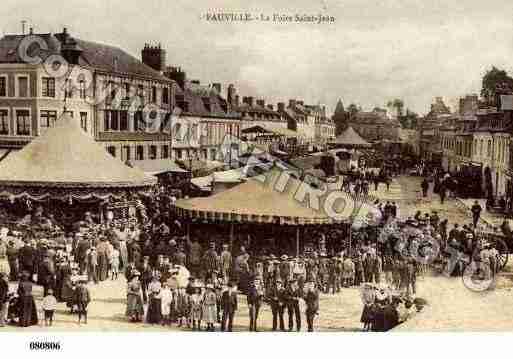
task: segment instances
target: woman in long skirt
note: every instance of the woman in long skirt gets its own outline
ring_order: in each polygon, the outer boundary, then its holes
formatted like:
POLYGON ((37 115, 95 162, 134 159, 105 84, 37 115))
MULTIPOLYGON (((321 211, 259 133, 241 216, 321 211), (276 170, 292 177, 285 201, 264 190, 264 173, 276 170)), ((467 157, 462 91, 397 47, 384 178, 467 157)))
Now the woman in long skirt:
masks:
POLYGON ((128 285, 127 292, 127 307, 126 314, 132 322, 140 322, 144 315, 144 311, 142 298, 141 293, 141 284, 139 280, 140 274, 138 271, 135 271, 131 280, 128 285))
POLYGON ((202 314, 202 319, 206 322, 207 326, 206 331, 214 331, 214 324, 216 321, 217 315, 216 308, 217 298, 212 284, 207 284, 206 288, 206 292, 203 299, 202 314))
POLYGON ((193 330, 201 330, 202 308, 202 301, 201 290, 200 286, 195 288, 195 293, 191 295, 190 302, 190 310, 189 312, 193 330))
POLYGON ((37 310, 35 302, 32 293, 32 284, 30 280, 30 274, 27 272, 23 272, 22 279, 19 284, 17 293, 19 297, 19 326, 23 327, 27 327, 39 324, 38 323, 37 310))
POLYGON ((154 276, 152 280, 148 286, 149 297, 149 303, 147 312, 146 321, 151 324, 160 324, 162 320, 161 303, 161 298, 162 292, 161 284, 157 276, 154 276))

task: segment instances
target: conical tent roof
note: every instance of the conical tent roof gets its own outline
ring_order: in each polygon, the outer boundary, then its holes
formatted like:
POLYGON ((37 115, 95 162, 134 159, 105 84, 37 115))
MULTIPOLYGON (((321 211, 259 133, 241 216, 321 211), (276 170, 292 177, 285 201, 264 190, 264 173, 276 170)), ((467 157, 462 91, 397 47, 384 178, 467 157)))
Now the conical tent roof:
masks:
POLYGON ((60 118, 46 133, 34 139, 20 151, 0 162, 0 186, 4 188, 8 186, 85 188, 126 187, 142 187, 156 184, 156 179, 146 175, 140 170, 136 168, 130 168, 111 155, 80 127, 77 121, 72 119, 68 114, 60 118))
MULTIPOLYGON (((248 179, 246 182, 212 196, 179 200, 175 205, 180 215, 202 219, 212 219, 228 221, 271 223, 292 224, 329 224, 348 220, 354 212, 355 205, 354 200, 348 195, 341 193, 342 197, 335 203, 333 208, 337 215, 333 218, 329 216, 323 205, 323 194, 319 195, 320 205, 317 209, 309 206, 308 200, 301 202, 303 192, 308 185, 291 177, 287 177, 277 170, 273 170, 266 174, 248 179)), ((314 189, 309 189, 307 193, 313 193, 314 189)))
POLYGON ((356 147, 360 146, 363 147, 367 147, 371 145, 370 143, 364 140, 350 125, 345 131, 338 136, 331 143, 333 144, 350 147, 356 147))

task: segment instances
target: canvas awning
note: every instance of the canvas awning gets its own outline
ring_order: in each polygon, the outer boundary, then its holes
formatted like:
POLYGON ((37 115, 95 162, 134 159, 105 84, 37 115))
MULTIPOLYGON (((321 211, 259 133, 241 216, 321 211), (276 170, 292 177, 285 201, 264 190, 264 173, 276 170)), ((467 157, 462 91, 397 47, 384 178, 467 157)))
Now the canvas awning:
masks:
POLYGON ((152 175, 156 175, 169 172, 174 173, 187 173, 188 171, 182 168, 175 162, 170 159, 157 159, 155 160, 137 160, 131 161, 132 165, 140 169, 147 174, 152 175))
POLYGON ((130 189, 138 190, 147 189, 156 184, 157 179, 147 175, 137 168, 131 168, 112 156, 89 135, 81 127, 77 121, 66 115, 60 118, 53 127, 49 129, 41 136, 34 139, 18 152, 11 154, 0 163, 0 195, 12 197, 26 196, 38 200, 50 197, 83 199, 95 197, 104 199, 114 195, 120 195, 130 189))
POLYGON ((369 147, 372 145, 365 140, 350 126, 345 130, 345 131, 334 139, 335 140, 330 141, 330 144, 347 147, 369 147))
POLYGON ((281 171, 274 170, 265 175, 254 177, 237 186, 209 197, 203 198, 182 199, 176 202, 175 206, 177 214, 183 217, 217 221, 249 223, 271 223, 296 225, 319 224, 330 224, 346 222, 350 219, 356 204, 352 197, 341 192, 339 198, 332 208, 337 216, 329 216, 324 207, 320 205, 319 209, 311 208, 304 202, 297 199, 297 192, 306 189, 313 195, 319 193, 319 199, 323 204, 320 191, 309 187, 300 187, 309 185, 299 181, 290 176, 283 176, 281 171), (283 187, 283 179, 286 179, 286 186, 283 187))
POLYGON ((265 134, 279 136, 288 137, 292 138, 303 137, 303 134, 300 132, 292 130, 278 126, 274 126, 268 125, 267 126, 261 125, 256 125, 243 129, 241 132, 244 134, 265 134))

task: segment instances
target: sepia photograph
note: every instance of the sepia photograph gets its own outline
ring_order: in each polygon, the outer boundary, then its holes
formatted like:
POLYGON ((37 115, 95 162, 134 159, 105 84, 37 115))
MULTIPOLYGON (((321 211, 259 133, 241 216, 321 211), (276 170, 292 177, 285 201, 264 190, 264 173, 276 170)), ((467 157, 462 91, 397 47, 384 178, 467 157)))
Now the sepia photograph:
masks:
MULTIPOLYGON (((356 0, 281 1, 259 0, 146 1, 2 0, 0 18, 0 348, 12 336, 39 337, 22 348, 31 351, 61 350, 61 342, 50 339, 60 333, 144 334, 146 340, 163 334, 172 341, 189 332, 190 343, 199 343, 197 332, 263 332, 309 340, 311 332, 359 334, 368 339, 385 332, 391 338, 413 333, 511 332, 513 328, 513 54, 513 3, 503 0, 478 1, 356 0)), ((264 333, 258 343, 272 342, 264 333)))

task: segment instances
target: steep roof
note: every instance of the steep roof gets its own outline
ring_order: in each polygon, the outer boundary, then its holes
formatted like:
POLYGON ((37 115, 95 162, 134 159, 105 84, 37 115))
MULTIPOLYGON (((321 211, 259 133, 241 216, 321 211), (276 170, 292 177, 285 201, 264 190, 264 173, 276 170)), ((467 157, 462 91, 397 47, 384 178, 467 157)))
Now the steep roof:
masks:
POLYGON ((348 126, 347 129, 338 136, 331 143, 338 145, 345 146, 370 146, 370 143, 365 140, 350 126, 348 126))
MULTIPOLYGON (((76 48, 82 50, 78 63, 79 65, 100 71, 111 72, 120 74, 144 77, 161 81, 172 82, 172 81, 125 51, 117 47, 109 45, 73 38, 66 36, 62 33, 58 34, 48 34, 34 34, 34 36, 40 37, 48 46, 48 51, 39 50, 37 46, 33 48, 29 48, 29 54, 33 54, 33 51, 39 51, 40 56, 44 59, 51 54, 60 54, 63 46, 67 44, 71 41, 76 43, 76 48)), ((27 35, 5 35, 0 41, 0 63, 24 63, 17 52, 20 43, 27 35)))
POLYGON ((68 116, 62 116, 53 127, 47 130, 44 135, 37 137, 21 150, 3 160, 0 164, 0 186, 22 186, 99 188, 108 187, 134 187, 149 186, 156 183, 156 179, 145 175, 141 170, 127 166, 112 156, 90 136, 82 130, 77 120, 74 120, 68 116))
MULTIPOLYGON (((176 97, 182 97, 184 101, 188 103, 188 109, 182 113, 188 115, 210 117, 237 119, 240 119, 240 114, 232 110, 225 99, 219 95, 215 89, 190 82, 187 81, 183 89, 176 84, 174 87, 176 97)), ((177 106, 180 106, 181 101, 177 101, 177 106)))
MULTIPOLYGON (((275 185, 282 179, 279 171, 273 170, 267 176, 267 181, 260 176, 252 178, 237 186, 209 197, 180 200, 176 202, 176 207, 196 217, 203 217, 225 215, 234 221, 236 216, 246 216, 238 220, 250 222, 273 222, 278 218, 280 223, 293 224, 320 224, 336 222, 321 208, 317 210, 309 207, 295 198, 295 194, 300 186, 307 186, 309 185, 290 177, 282 193, 276 189, 282 187, 275 185)), ((344 201, 340 201, 334 208, 338 218, 348 219, 351 215, 354 205, 353 198, 344 195, 344 201)))

